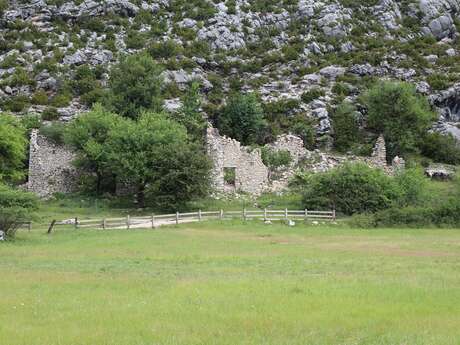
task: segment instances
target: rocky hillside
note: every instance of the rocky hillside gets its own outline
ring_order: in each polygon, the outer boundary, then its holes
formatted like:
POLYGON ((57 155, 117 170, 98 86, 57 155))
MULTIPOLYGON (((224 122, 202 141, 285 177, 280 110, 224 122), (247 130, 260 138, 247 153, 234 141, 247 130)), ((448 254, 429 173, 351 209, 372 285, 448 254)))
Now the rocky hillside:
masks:
POLYGON ((146 0, 27 0, 0 0, 0 104, 2 111, 18 113, 40 113, 45 120, 68 120, 98 100, 107 82, 109 67, 124 55, 145 50, 164 66, 166 109, 178 108, 183 90, 190 81, 199 79, 206 102, 205 110, 210 117, 231 90, 257 91, 269 109, 289 115, 300 114, 313 119, 318 137, 327 137, 331 133, 330 106, 345 98, 355 100, 361 91, 377 78, 399 79, 416 84, 419 92, 428 95, 432 104, 439 109, 440 119, 436 129, 451 132, 460 137, 456 123, 460 121, 460 79, 460 0, 252 0, 146 0))

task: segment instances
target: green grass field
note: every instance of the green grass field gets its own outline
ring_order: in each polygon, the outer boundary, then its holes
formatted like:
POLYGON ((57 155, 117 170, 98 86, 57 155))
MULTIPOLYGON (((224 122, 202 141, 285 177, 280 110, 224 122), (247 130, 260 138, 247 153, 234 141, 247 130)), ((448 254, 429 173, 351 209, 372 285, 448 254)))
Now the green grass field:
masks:
POLYGON ((44 235, 42 229, 19 233, 16 241, 0 245, 0 345, 61 345, 246 344, 409 344, 460 344, 460 230, 402 230, 392 229, 366 230, 300 226, 291 228, 281 225, 233 222, 224 223, 211 222, 150 230, 113 230, 107 231, 59 230, 50 236, 44 235))

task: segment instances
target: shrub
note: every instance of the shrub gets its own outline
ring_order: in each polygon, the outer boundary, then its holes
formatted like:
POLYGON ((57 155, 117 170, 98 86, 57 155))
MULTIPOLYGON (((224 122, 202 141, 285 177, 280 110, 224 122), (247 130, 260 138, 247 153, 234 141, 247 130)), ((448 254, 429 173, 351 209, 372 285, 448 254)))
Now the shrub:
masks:
POLYGON ((34 194, 14 189, 5 185, 0 184, 0 229, 6 234, 7 238, 13 238, 18 228, 23 222, 30 221, 33 216, 33 212, 38 209, 38 201, 34 194))
POLYGON ((257 98, 254 94, 237 94, 229 99, 227 105, 223 107, 218 116, 218 127, 222 134, 227 135, 239 141, 244 145, 248 145, 256 143, 260 137, 261 131, 265 128, 266 124, 262 107, 257 98))
POLYGON ((342 102, 333 113, 332 117, 332 121, 334 132, 334 147, 340 152, 346 152, 351 149, 354 144, 359 142, 360 137, 360 133, 358 121, 358 116, 359 114, 356 109, 355 106, 348 102, 342 102))
POLYGON ((46 137, 53 142, 57 144, 63 144, 64 142, 64 135, 66 126, 63 123, 59 122, 53 122, 53 123, 46 125, 42 125, 40 128, 40 134, 46 137))
POLYGON ((25 134, 25 130, 20 121, 16 118, 12 116, 4 114, 0 114, 0 182, 14 183, 20 181, 24 174, 23 168, 27 150, 27 142, 25 134))
POLYGON ((358 163, 353 164, 347 164, 324 173, 312 174, 308 174, 298 177, 297 184, 302 191, 305 208, 310 209, 334 209, 345 214, 350 215, 356 213, 373 212, 390 207, 398 201, 400 197, 400 192, 397 185, 394 180, 379 169, 373 169, 364 164, 358 163))
POLYGON ((59 114, 57 108, 53 107, 48 107, 42 112, 41 116, 42 120, 47 121, 53 121, 58 119, 59 118, 59 114))
POLYGON ((388 158, 391 158, 397 155, 402 156, 418 152, 425 134, 435 117, 434 113, 431 110, 428 101, 423 97, 417 94, 414 86, 406 83, 394 82, 382 82, 377 84, 365 93, 362 99, 368 110, 368 128, 378 133, 383 133, 386 141, 388 158))
POLYGON ((314 88, 310 90, 303 93, 301 96, 302 101, 306 103, 309 103, 316 99, 317 99, 325 95, 325 93, 322 89, 318 88, 314 88))
POLYGON ((263 163, 268 167, 274 169, 272 168, 277 168, 282 166, 286 166, 290 164, 292 160, 291 153, 287 150, 283 150, 275 151, 269 148, 265 147, 261 149, 263 163))
POLYGON ((450 134, 445 135, 435 132, 431 133, 428 133, 421 144, 421 153, 425 156, 432 159, 436 162, 441 163, 453 164, 456 165, 460 163, 460 149, 457 140, 450 134))
POLYGON ((48 103, 48 96, 44 90, 40 89, 35 92, 32 97, 31 100, 32 103, 38 105, 47 105, 48 103))

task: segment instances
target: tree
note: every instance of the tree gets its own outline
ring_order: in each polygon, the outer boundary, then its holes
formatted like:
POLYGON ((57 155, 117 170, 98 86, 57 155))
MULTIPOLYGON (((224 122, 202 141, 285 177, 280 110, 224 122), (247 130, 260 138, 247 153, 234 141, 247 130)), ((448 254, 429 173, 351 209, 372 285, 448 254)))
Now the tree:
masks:
POLYGON ((135 119, 139 117, 142 112, 147 110, 158 111, 162 109, 163 100, 161 96, 163 81, 161 74, 162 70, 149 55, 145 53, 125 57, 118 65, 113 66, 110 73, 109 92, 105 102, 109 109, 120 115, 135 119))
POLYGON ((460 149, 458 141, 450 133, 445 135, 435 132, 425 134, 423 141, 421 145, 421 151, 423 155, 432 159, 436 162, 451 164, 455 165, 460 163, 460 149))
POLYGON ((19 120, 10 115, 0 114, 0 182, 13 183, 20 181, 24 175, 24 161, 26 160, 27 150, 27 144, 26 131, 19 120))
POLYGON ((107 143, 109 137, 109 133, 120 119, 118 115, 114 114, 103 108, 100 104, 96 104, 91 111, 79 117, 69 125, 65 133, 65 142, 70 146, 74 148, 78 154, 75 161, 75 165, 88 173, 95 176, 96 192, 98 194, 105 190, 114 191, 115 187, 115 176, 109 164, 108 150, 107 143))
POLYGON ((183 104, 181 108, 178 112, 173 114, 173 117, 176 121, 185 126, 190 137, 199 141, 202 140, 205 128, 206 128, 206 121, 203 117, 201 110, 201 100, 199 92, 199 84, 195 82, 196 83, 192 83, 187 92, 183 98, 182 102, 183 104))
POLYGON ((138 206, 144 208, 146 194, 152 195, 152 202, 161 207, 166 208, 178 207, 194 197, 203 196, 208 192, 210 163, 207 157, 198 144, 191 142, 187 134, 185 127, 174 121, 164 114, 152 113, 145 113, 136 121, 125 119, 118 123, 110 133, 110 138, 108 144, 111 167, 119 179, 129 185, 135 187, 138 206))
POLYGON ((33 213, 38 207, 38 202, 36 197, 34 194, 14 189, 8 186, 0 184, 0 230, 4 232, 8 238, 13 238, 17 229, 23 222, 30 221, 33 215, 33 213))
POLYGON ((334 131, 334 147, 340 152, 346 152, 351 149, 353 145, 359 141, 359 129, 357 113, 356 108, 349 102, 343 101, 337 108, 333 114, 332 119, 334 131))
POLYGON ((254 94, 247 94, 245 95, 240 94, 231 97, 228 102, 221 111, 218 117, 218 127, 222 134, 224 134, 239 141, 244 145, 248 145, 256 143, 262 131, 266 125, 263 112, 262 107, 254 94))
POLYGON ((397 155, 402 156, 406 156, 409 154, 418 153, 423 137, 435 118, 434 114, 430 109, 428 101, 423 97, 417 94, 414 86, 407 83, 395 82, 382 82, 377 84, 365 93, 362 99, 368 110, 368 128, 378 133, 383 133, 387 144, 387 153, 389 158, 397 155))

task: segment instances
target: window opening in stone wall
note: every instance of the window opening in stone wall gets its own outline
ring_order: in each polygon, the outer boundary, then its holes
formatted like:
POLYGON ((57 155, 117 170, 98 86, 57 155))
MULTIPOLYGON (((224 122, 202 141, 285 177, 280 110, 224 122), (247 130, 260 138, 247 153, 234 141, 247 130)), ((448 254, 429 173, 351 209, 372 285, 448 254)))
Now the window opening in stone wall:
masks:
POLYGON ((224 179, 225 185, 234 187, 236 184, 236 168, 234 167, 224 167, 224 179))

